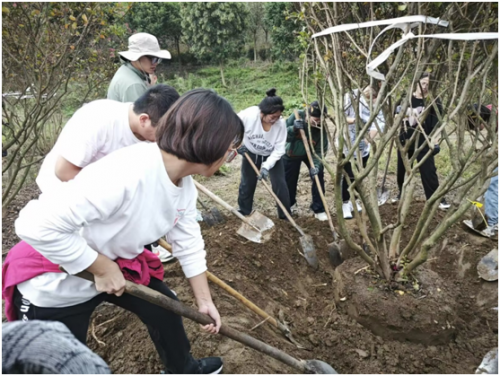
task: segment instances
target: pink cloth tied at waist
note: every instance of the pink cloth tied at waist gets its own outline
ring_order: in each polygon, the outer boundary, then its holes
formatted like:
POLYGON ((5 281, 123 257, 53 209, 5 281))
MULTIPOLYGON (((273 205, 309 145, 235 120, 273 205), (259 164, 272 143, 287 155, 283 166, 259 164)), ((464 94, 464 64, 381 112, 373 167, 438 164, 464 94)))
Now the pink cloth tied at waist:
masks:
MULTIPOLYGON (((15 287, 19 284, 45 273, 60 273, 59 266, 51 262, 27 243, 22 240, 10 250, 2 267, 2 298, 5 302, 5 308, 6 316, 8 321, 13 321, 17 319, 16 309, 13 302, 15 287)), ((162 263, 154 253, 146 250, 133 259, 127 259, 119 258, 115 260, 121 269, 126 280, 143 285, 149 285, 151 277, 161 280, 163 280, 164 271, 162 263)))

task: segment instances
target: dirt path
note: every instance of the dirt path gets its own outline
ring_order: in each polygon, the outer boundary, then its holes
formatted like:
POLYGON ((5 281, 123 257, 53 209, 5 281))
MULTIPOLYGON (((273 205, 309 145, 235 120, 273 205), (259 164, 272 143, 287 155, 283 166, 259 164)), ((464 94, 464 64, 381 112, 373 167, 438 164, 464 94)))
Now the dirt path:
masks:
MULTIPOLYGON (((237 221, 231 221, 214 228, 203 228, 209 270, 265 310, 277 316, 281 309, 296 339, 310 350, 297 349, 266 323, 252 330, 262 320, 216 286, 211 286, 215 303, 219 309, 225 323, 303 359, 317 358, 328 362, 340 373, 473 373, 487 351, 496 346, 498 341, 497 312, 492 310, 497 301, 497 284, 483 282, 477 277, 476 266, 481 257, 495 246, 496 242, 469 234, 457 223, 446 235, 446 240, 433 250, 426 267, 439 274, 446 282, 446 288, 460 303, 457 309, 459 324, 456 336, 445 345, 427 346, 416 343, 382 339, 355 321, 348 313, 346 304, 333 304, 334 282, 331 268, 326 257, 326 244, 330 241, 328 224, 315 221, 307 211, 309 204, 309 184, 305 169, 300 184, 299 207, 303 209, 303 217, 298 220, 308 234, 313 236, 320 259, 320 271, 313 272, 300 254, 296 234, 288 224, 273 218, 277 226, 271 240, 265 244, 250 243, 236 235, 237 221)), ((111 305, 102 305, 95 312, 92 319, 96 337, 106 345, 98 344, 89 332, 89 347, 102 356, 115 373, 159 373, 162 366, 145 328, 135 316, 111 305)), ((194 357, 224 356, 226 373, 294 373, 293 369, 226 338, 201 333, 197 324, 184 320, 194 357)), ((18 241, 13 229, 13 222, 26 202, 37 195, 36 189, 29 187, 24 190, 3 221, 3 248, 4 252, 18 241)), ((177 262, 165 267, 165 281, 178 295, 184 303, 194 306, 193 294, 177 262)), ((227 177, 217 177, 203 183, 236 207, 238 176, 236 167, 227 177)), ((264 191, 259 188, 256 197, 256 208, 275 217, 274 209, 264 191)), ((387 222, 395 214, 396 206, 386 205, 382 209, 382 216, 387 222)), ((423 204, 416 202, 414 210, 418 212, 423 204)), ((387 294, 393 298, 395 291, 387 290, 387 294)), ((436 224, 443 213, 436 213, 436 224)))

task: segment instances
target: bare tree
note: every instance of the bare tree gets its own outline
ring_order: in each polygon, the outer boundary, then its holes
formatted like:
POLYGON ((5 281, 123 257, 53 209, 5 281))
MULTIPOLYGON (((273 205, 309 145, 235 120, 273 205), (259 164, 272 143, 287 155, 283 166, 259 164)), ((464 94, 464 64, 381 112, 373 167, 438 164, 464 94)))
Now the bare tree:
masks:
MULTIPOLYGON (((478 127, 470 131, 467 117, 472 103, 484 104, 493 103, 493 114, 497 109, 498 42, 477 40, 471 42, 416 38, 399 47, 379 69, 386 74, 376 100, 369 103, 371 116, 365 124, 356 117, 356 139, 352 144, 348 132, 344 106, 344 95, 348 95, 356 108, 360 106, 359 98, 352 95, 354 88, 360 91, 368 85, 380 84, 366 73, 366 65, 388 47, 401 38, 403 33, 399 29, 386 31, 374 44, 374 39, 381 30, 377 26, 363 29, 326 35, 311 40, 302 68, 302 82, 304 99, 309 104, 307 84, 313 76, 318 99, 334 109, 329 118, 334 124, 329 136, 335 157, 335 163, 328 163, 323 155, 322 160, 334 183, 336 212, 340 233, 350 248, 354 250, 381 276, 387 280, 404 278, 427 260, 429 251, 446 231, 463 216, 471 206, 469 200, 475 200, 485 192, 498 164, 497 118, 493 115, 482 132, 478 127), (407 170, 397 211, 397 220, 393 223, 383 223, 378 207, 376 190, 379 160, 395 142, 407 170), (410 213, 419 167, 432 153, 436 144, 446 145, 452 170, 440 183, 439 187, 426 202, 421 213, 410 213), (411 106, 410 98, 419 79, 424 71, 433 73, 425 109, 417 120, 417 130, 410 141, 402 144, 399 137, 404 117, 411 106), (359 197, 363 207, 362 213, 354 212, 355 219, 368 253, 351 235, 342 214, 341 179, 347 179, 353 207, 357 207, 354 198, 359 197), (454 196, 451 207, 437 227, 431 229, 431 222, 442 199, 447 193, 454 196), (401 236, 410 215, 418 215, 418 222, 407 244, 402 245, 401 236), (377 143, 368 138, 368 133, 373 124, 378 128, 376 117, 381 109, 386 121, 384 130, 380 129, 377 143), (439 122, 428 136, 421 127, 432 107, 438 115, 439 122), (362 164, 358 146, 364 139, 371 144, 370 158, 366 166, 362 164), (353 166, 354 180, 350 181, 343 167, 350 161, 353 166), (407 153, 412 142, 416 150, 410 159, 407 153), (417 156, 422 150, 427 150, 424 159, 417 161, 417 156), (442 103, 442 112, 438 111, 437 99, 442 103), (417 137, 423 138, 423 142, 415 143, 417 137), (396 115, 396 104, 401 107, 396 115), (334 142, 338 137, 338 147, 334 142), (348 151, 344 154, 344 145, 348 151)), ((448 33, 497 32, 498 18, 495 5, 490 3, 409 3, 403 8, 394 3, 371 4, 353 3, 323 3, 301 3, 303 17, 311 35, 337 25, 400 17, 405 15, 427 15, 449 21, 448 33)), ((414 34, 433 34, 442 32, 439 26, 420 23, 414 34)))
POLYGON ((18 193, 29 175, 31 169, 39 163, 50 149, 55 141, 62 126, 61 101, 70 93, 70 85, 75 82, 79 82, 78 102, 82 103, 108 81, 114 70, 114 53, 110 49, 111 37, 119 33, 120 29, 113 24, 117 17, 123 16, 126 9, 122 5, 89 3, 5 3, 2 8, 3 23, 2 56, 3 69, 2 122, 2 151, 7 154, 3 164, 2 173, 3 182, 2 207, 6 208, 18 193))

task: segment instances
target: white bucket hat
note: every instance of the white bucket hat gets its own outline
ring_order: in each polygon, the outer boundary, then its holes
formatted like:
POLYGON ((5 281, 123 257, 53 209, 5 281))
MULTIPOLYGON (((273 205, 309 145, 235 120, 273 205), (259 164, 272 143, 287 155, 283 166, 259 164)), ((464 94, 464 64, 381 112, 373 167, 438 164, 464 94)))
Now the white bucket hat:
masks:
POLYGON ((171 59, 171 55, 169 51, 165 50, 160 50, 160 46, 156 37, 150 34, 146 33, 138 33, 129 37, 128 42, 128 51, 119 52, 119 55, 131 61, 136 61, 143 56, 154 56, 163 59, 171 59))

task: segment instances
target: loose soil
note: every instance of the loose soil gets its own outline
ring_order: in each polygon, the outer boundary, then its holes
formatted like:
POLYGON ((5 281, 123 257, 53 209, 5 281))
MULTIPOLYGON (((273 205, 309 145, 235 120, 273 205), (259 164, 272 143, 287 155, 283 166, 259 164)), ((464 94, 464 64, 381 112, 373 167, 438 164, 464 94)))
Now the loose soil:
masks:
MULTIPOLYGON (((498 343, 497 298, 497 284, 478 279, 476 266, 481 258, 496 246, 497 242, 470 234, 458 224, 453 226, 429 256, 430 261, 426 263, 417 277, 420 284, 419 291, 404 290, 402 295, 396 288, 382 284, 367 270, 353 274, 364 266, 355 254, 339 268, 344 283, 346 300, 335 304, 334 297, 339 281, 328 261, 326 244, 332 241, 328 225, 305 214, 297 221, 314 240, 320 262, 319 271, 312 270, 302 256, 297 233, 289 224, 273 217, 276 227, 271 240, 264 244, 250 243, 236 234, 240 222, 228 216, 229 222, 212 228, 202 227, 210 271, 270 314, 284 317, 297 341, 308 349, 298 349, 267 323, 257 326, 263 320, 217 286, 211 285, 213 298, 225 323, 302 359, 318 359, 329 363, 340 373, 473 373, 486 353, 498 343), (363 322, 358 316, 372 317, 394 316, 394 321, 363 322), (438 302, 448 316, 439 316, 436 309, 438 302), (389 331, 375 329, 393 324, 389 331), (392 305, 377 304, 382 300, 391 301, 392 305), (418 335, 405 335, 405 326, 408 331, 418 335), (439 332, 448 334, 437 340, 439 332), (420 326, 427 320, 428 327, 420 326)), ((94 312, 88 338, 89 347, 101 355, 115 373, 160 373, 162 366, 145 327, 134 315, 111 305, 102 305, 94 312)), ((293 373, 297 371, 227 338, 203 334, 196 323, 184 320, 194 357, 223 356, 226 373, 293 373)), ((3 221, 3 252, 18 242, 13 226, 17 213, 29 199, 36 197, 36 188, 24 189, 3 221)), ((165 281, 186 305, 195 306, 192 293, 178 263, 165 265, 165 281)), ((398 209, 395 205, 385 204, 380 211, 385 224, 389 222, 398 209)), ((268 214, 275 212, 268 200, 267 205, 257 204, 268 214)), ((415 201, 412 212, 419 213, 424 204, 415 201)), ((408 222, 409 230, 414 228, 417 220, 416 216, 408 222)), ((434 220, 437 224, 444 214, 438 212, 434 220)), ((402 241, 404 245, 409 239, 405 232, 402 241)), ((308 202, 308 194, 301 200, 308 202)), ((350 228, 356 231, 354 221, 350 228)))

